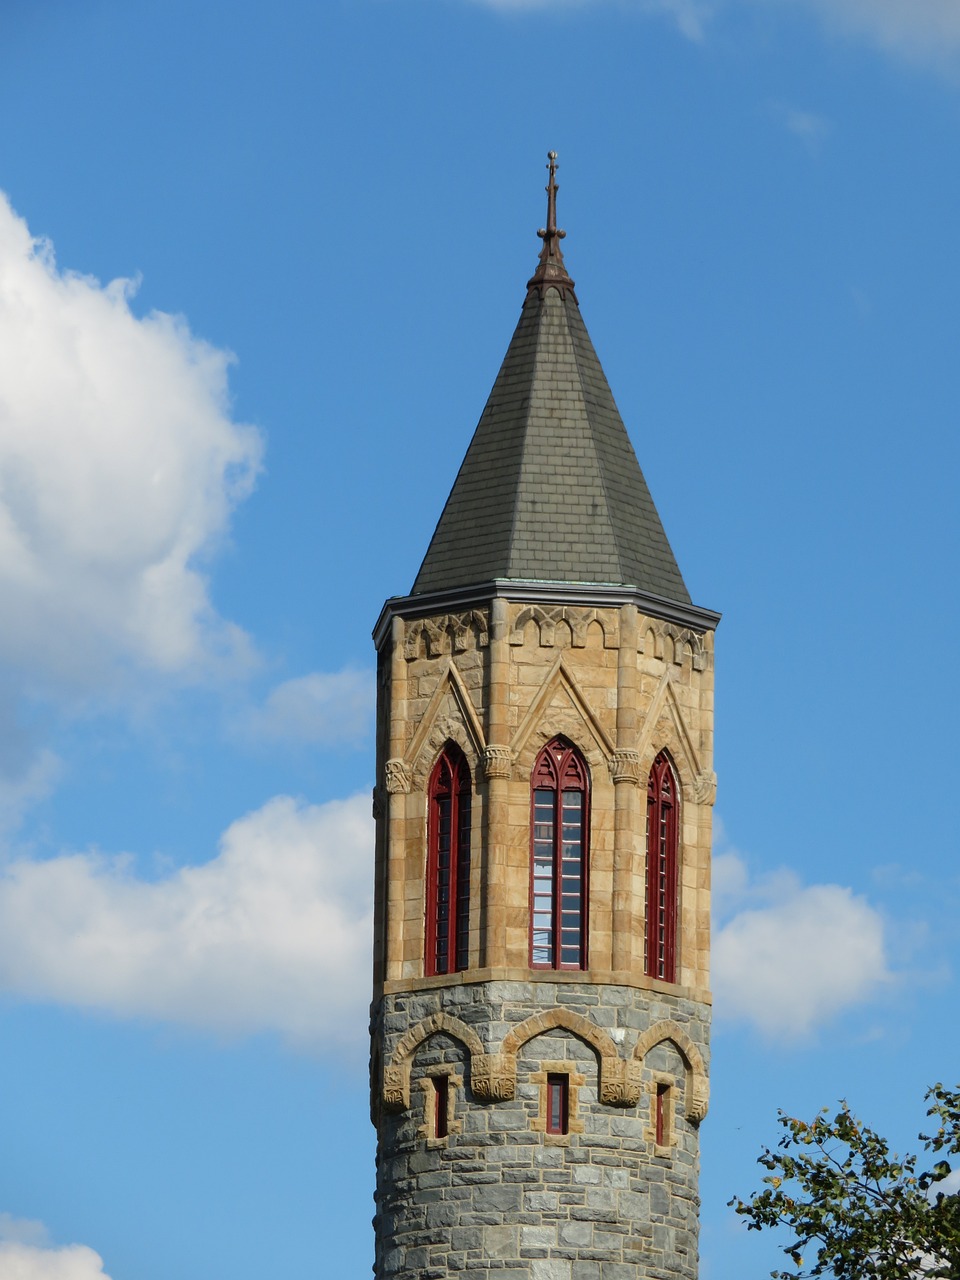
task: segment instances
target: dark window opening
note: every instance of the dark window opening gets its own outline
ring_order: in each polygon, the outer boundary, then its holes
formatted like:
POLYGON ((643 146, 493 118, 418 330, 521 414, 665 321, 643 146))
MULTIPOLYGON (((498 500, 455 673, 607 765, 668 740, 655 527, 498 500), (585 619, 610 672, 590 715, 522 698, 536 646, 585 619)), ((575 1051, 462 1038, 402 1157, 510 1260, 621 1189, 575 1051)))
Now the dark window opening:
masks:
POLYGON ((449 1103, 449 1076, 443 1075, 432 1078, 434 1091, 434 1136, 439 1139, 447 1138, 449 1133, 448 1109, 449 1103))
POLYGON ((655 1141, 657 1146, 666 1146, 668 1137, 668 1118, 669 1084, 658 1084, 656 1088, 655 1103, 655 1141))

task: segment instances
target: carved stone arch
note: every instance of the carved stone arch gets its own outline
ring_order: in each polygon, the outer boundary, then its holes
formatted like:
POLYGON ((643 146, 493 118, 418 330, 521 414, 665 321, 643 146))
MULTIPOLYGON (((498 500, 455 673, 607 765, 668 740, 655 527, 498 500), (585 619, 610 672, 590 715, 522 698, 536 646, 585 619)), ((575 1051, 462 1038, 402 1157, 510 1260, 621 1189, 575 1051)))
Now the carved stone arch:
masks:
MULTIPOLYGON (((639 1037, 634 1049, 632 1066, 641 1067, 647 1054, 660 1043, 671 1042, 677 1050, 686 1065, 686 1118, 697 1125, 705 1118, 709 1103, 709 1082, 701 1052, 681 1026, 670 1020, 661 1020, 651 1026, 639 1037)), ((639 1071, 629 1071, 630 1084, 636 1086, 637 1101, 639 1101, 640 1086, 639 1071)))
POLYGON ((706 653, 702 636, 697 632, 688 628, 677 631, 677 647, 678 661, 682 663, 689 657, 693 669, 700 672, 706 668, 706 653))
POLYGON ((569 1009, 556 1007, 530 1016, 509 1031, 502 1042, 501 1057, 504 1068, 511 1073, 515 1088, 518 1051, 529 1041, 552 1030, 563 1029, 589 1045, 597 1054, 599 1066, 598 1096, 601 1103, 614 1106, 625 1105, 624 1085, 625 1081, 624 1064, 613 1041, 608 1032, 584 1016, 569 1009))
POLYGON ((411 792, 425 791, 434 766, 447 743, 453 743, 462 751, 469 767, 472 783, 476 786, 481 759, 473 739, 461 721, 451 716, 440 715, 434 721, 413 765, 411 776, 411 792))
POLYGON ((525 640, 525 631, 528 624, 532 621, 536 623, 538 630, 538 642, 541 647, 552 647, 555 639, 556 611, 547 609, 543 606, 534 604, 524 608, 518 615, 509 636, 509 643, 514 646, 523 644, 525 640))
POLYGON ((586 731, 581 719, 572 708, 555 715, 550 715, 532 730, 515 762, 514 776, 524 780, 528 779, 536 761, 544 747, 556 737, 566 738, 577 750, 586 762, 591 782, 606 765, 608 759, 599 749, 593 735, 586 731))
POLYGON ((472 777, 477 778, 477 770, 486 744, 481 723, 471 697, 455 664, 447 657, 435 691, 406 752, 403 762, 412 781, 410 790, 425 790, 427 777, 445 741, 452 740, 462 749, 470 767, 472 777))
POLYGON ((446 628, 441 625, 442 620, 426 618, 416 620, 407 626, 404 639, 404 656, 408 661, 420 657, 436 658, 450 653, 450 637, 446 628))
POLYGON ((641 639, 639 650, 648 659, 662 658, 662 638, 657 626, 653 621, 647 620, 645 625, 640 628, 641 639))
POLYGON ((509 1031, 502 1042, 502 1053, 515 1055, 524 1044, 537 1036, 558 1028, 566 1030, 589 1044, 597 1053, 599 1057, 618 1057, 618 1052, 615 1044, 608 1032, 584 1016, 569 1009, 556 1007, 530 1016, 509 1031))
POLYGON ((613 757, 615 745, 567 667, 561 654, 557 658, 519 725, 510 744, 520 776, 528 775, 537 754, 551 738, 560 734, 568 738, 581 752, 594 772, 613 757), (566 695, 560 708, 554 705, 557 695, 566 695))
POLYGON ((472 1063, 478 1057, 484 1057, 484 1048, 476 1032, 460 1020, 444 1012, 440 1011, 425 1018, 408 1030, 396 1045, 389 1063, 383 1070, 383 1105, 391 1110, 403 1110, 410 1106, 410 1076, 413 1057, 418 1047, 433 1034, 443 1033, 460 1042, 468 1052, 472 1063))
POLYGON ((464 652, 469 646, 469 639, 472 634, 475 647, 485 647, 489 640, 489 624, 486 616, 476 609, 457 615, 450 615, 448 629, 451 638, 452 652, 457 653, 464 652))
POLYGON ((662 649, 662 658, 665 663, 678 664, 682 661, 682 654, 678 655, 678 640, 676 630, 668 624, 663 624, 661 641, 662 649))
POLYGON ((638 743, 641 777, 645 779, 653 762, 660 750, 666 749, 669 754, 685 800, 696 801, 702 792, 701 781, 702 768, 692 735, 686 723, 684 714, 675 694, 668 667, 664 672, 644 722, 638 743))

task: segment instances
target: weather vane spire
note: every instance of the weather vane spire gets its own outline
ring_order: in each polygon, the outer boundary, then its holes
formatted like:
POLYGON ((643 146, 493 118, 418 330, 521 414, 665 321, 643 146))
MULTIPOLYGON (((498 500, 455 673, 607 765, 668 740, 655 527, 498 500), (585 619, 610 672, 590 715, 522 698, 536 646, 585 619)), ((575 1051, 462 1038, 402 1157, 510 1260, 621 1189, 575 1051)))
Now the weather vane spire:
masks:
POLYGON ((550 150, 548 157, 549 182, 545 189, 548 197, 546 227, 539 229, 537 233, 544 243, 539 256, 539 265, 528 283, 528 291, 535 288, 543 299, 549 287, 556 288, 563 299, 569 290, 575 301, 574 284, 566 269, 560 243, 567 233, 557 227, 556 198, 559 187, 556 181, 557 153, 550 150))

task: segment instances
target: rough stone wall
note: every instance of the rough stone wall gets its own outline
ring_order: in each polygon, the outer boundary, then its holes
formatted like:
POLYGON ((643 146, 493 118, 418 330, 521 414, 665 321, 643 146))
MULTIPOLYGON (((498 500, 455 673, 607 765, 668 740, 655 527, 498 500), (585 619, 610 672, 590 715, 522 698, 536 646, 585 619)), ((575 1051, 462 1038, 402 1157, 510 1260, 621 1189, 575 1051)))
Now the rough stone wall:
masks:
POLYGON ((698 1125, 702 1110, 692 1075, 705 1070, 709 1011, 697 1002, 592 984, 494 982, 384 997, 374 1028, 388 1063, 409 1044, 411 1027, 427 1027, 439 1011, 473 1031, 488 1053, 496 1053, 534 1013, 582 1018, 608 1036, 620 1061, 635 1064, 636 1099, 631 1106, 602 1104, 600 1056, 594 1046, 562 1024, 536 1034, 517 1047, 514 1097, 493 1101, 475 1095, 470 1051, 459 1037, 442 1030, 429 1032, 408 1055, 408 1105, 390 1108, 378 1099, 377 1280, 436 1280, 468 1272, 479 1280, 695 1280, 697 1272, 698 1125), (561 1137, 543 1133, 544 1072, 566 1070, 572 1082, 570 1133, 561 1137), (450 1134, 446 1139, 433 1138, 431 1075, 447 1073, 451 1081, 450 1134), (656 1146, 654 1103, 657 1085, 669 1085, 668 1146, 656 1146))

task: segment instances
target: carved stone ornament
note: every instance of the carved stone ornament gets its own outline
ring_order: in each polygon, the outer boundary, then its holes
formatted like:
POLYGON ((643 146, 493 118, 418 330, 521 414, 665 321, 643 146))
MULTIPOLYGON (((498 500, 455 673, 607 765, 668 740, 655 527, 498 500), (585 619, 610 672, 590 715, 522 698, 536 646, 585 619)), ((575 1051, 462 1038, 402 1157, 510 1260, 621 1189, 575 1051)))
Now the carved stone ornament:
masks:
POLYGON ((484 774, 487 779, 496 778, 511 778, 513 760, 510 748, 503 746, 487 746, 483 752, 483 766, 484 774))
POLYGON ((515 1097, 516 1087, 516 1061, 512 1056, 497 1054, 474 1054, 471 1058, 471 1088, 474 1094, 479 1100, 487 1102, 508 1101, 515 1097))
POLYGON ((389 1065, 384 1068, 382 1093, 384 1106, 391 1111, 400 1111, 406 1109, 409 1105, 409 1077, 403 1066, 397 1065, 389 1065))
POLYGON ((699 1124, 706 1116, 709 1104, 709 1079, 703 1074, 694 1076, 688 1096, 688 1119, 693 1123, 699 1124))
POLYGON ((602 1104, 610 1106, 629 1106, 625 1093, 625 1063, 618 1057, 602 1057, 600 1064, 599 1100, 602 1104))
POLYGON ((693 791, 694 800, 698 803, 704 803, 712 805, 715 801, 716 795, 717 778, 715 772, 701 772, 695 780, 693 791))
POLYGON ((634 1060, 630 1060, 625 1063, 623 1093, 623 1105, 631 1107, 635 1106, 639 1103, 642 1092, 642 1064, 634 1060))
POLYGON ((404 794, 410 791, 410 778, 408 769, 403 760, 395 758, 387 761, 385 767, 385 778, 387 793, 392 794, 404 794))
POLYGON ((614 783, 627 782, 639 785, 640 777, 640 752, 630 749, 621 749, 615 751, 609 763, 611 778, 614 783))

